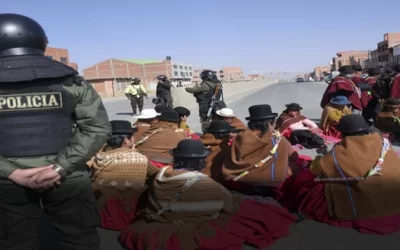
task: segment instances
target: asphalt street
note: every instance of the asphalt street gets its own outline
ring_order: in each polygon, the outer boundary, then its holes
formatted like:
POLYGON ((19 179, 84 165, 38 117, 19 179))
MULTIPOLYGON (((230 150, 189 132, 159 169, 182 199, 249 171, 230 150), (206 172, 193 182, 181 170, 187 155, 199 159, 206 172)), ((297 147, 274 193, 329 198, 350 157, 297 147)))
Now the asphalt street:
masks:
MULTIPOLYGON (((291 227, 289 237, 283 238, 278 241, 268 249, 273 250, 338 250, 343 249, 350 250, 374 250, 379 248, 386 250, 399 250, 400 233, 384 236, 380 236, 364 234, 359 233, 351 229, 344 229, 336 228, 312 221, 308 220, 304 220, 296 224, 291 227)), ((242 97, 237 96, 227 101, 228 107, 232 108, 243 121, 248 115, 248 107, 252 105, 261 104, 268 104, 272 106, 273 111, 279 113, 285 109, 285 104, 296 102, 300 104, 303 108, 302 113, 307 117, 316 121, 320 119, 321 109, 319 105, 322 94, 326 87, 326 83, 316 82, 306 83, 280 83, 269 86, 249 95, 242 97)), ((106 101, 105 104, 110 114, 110 119, 131 119, 129 104, 125 98, 120 100, 106 101), (127 107, 121 110, 121 105, 127 107), (121 103, 126 101, 126 105, 121 103)), ((120 250, 124 249, 117 243, 118 232, 109 231, 100 229, 102 250, 120 250)), ((46 243, 40 250, 49 250, 60 249, 52 239, 54 239, 54 232, 48 228, 48 223, 44 220, 42 232, 42 242, 46 243)), ((198 131, 200 127, 196 118, 197 112, 193 109, 189 124, 191 127, 198 131)), ((316 153, 312 150, 301 150, 300 153, 315 157, 316 153)), ((154 106, 149 101, 145 106, 150 107, 154 106)), ((243 249, 254 249, 245 245, 243 249)))

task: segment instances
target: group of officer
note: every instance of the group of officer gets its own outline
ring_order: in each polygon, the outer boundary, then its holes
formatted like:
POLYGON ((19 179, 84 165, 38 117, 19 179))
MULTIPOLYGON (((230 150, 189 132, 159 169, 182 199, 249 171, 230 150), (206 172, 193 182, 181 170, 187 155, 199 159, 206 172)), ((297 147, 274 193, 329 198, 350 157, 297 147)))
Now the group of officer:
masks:
MULTIPOLYGON (((221 81, 218 79, 215 71, 205 70, 199 75, 202 81, 198 86, 184 88, 186 91, 195 97, 199 107, 199 115, 201 123, 206 127, 215 111, 227 107, 223 101, 223 90, 221 81)), ((144 98, 148 98, 147 92, 145 88, 141 83, 141 79, 136 77, 132 79, 131 85, 128 85, 125 90, 125 94, 132 104, 133 115, 137 115, 137 111, 141 112, 144 104, 144 98)), ((156 96, 157 98, 152 101, 156 105, 161 105, 173 108, 173 100, 171 92, 172 84, 165 75, 161 75, 157 77, 158 82, 156 92, 156 96)))
MULTIPOLYGON (((142 111, 144 104, 144 97, 148 98, 147 92, 145 88, 141 83, 141 79, 136 77, 132 79, 131 84, 126 87, 125 92, 126 97, 130 100, 133 112, 132 116, 137 114, 137 109, 140 113, 142 111)), ((155 105, 161 105, 173 108, 173 100, 171 92, 172 85, 168 78, 164 75, 157 76, 157 80, 156 97, 158 97, 152 100, 155 105)))
MULTIPOLYGON (((95 198, 92 192, 90 173, 86 166, 86 162, 99 151, 111 134, 111 128, 107 113, 100 97, 91 85, 86 82, 75 70, 64 64, 48 58, 44 55, 48 42, 47 36, 41 25, 31 18, 16 14, 0 14, 0 142, 0 238, 0 250, 39 250, 39 227, 44 210, 58 233, 59 241, 64 250, 100 250, 100 240, 97 230, 100 220, 95 207, 95 198)), ((200 118, 207 119, 208 109, 224 105, 220 99, 222 95, 222 86, 213 71, 204 71, 201 76, 203 82, 198 86, 185 89, 195 96, 199 104, 200 118)), ((135 114, 137 108, 141 111, 147 93, 139 78, 134 78, 131 85, 127 87, 125 92, 130 100, 135 114)), ((172 107, 171 84, 166 76, 157 76, 158 82, 155 103, 172 107)))

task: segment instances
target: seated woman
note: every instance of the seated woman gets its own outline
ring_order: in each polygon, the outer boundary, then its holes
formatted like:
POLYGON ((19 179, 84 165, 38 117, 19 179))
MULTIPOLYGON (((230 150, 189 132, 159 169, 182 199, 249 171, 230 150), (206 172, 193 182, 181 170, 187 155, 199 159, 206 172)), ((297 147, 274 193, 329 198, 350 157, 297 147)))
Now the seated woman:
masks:
POLYGON ((147 158, 135 150, 134 145, 135 141, 133 135, 137 129, 132 127, 130 121, 111 121, 112 130, 112 134, 103 151, 98 153, 92 160, 90 165, 93 175, 93 180, 92 187, 97 199, 100 212, 101 222, 101 227, 113 230, 121 230, 131 223, 136 214, 137 202, 139 195, 145 191, 145 185, 146 178, 154 176, 160 170, 149 163, 147 158))
POLYGON ((193 139, 198 139, 199 137, 200 136, 193 132, 187 124, 187 120, 191 113, 190 110, 184 107, 182 107, 178 106, 180 107, 175 107, 174 110, 178 113, 180 117, 179 128, 184 130, 187 136, 193 139))
POLYGON ((136 141, 139 141, 142 137, 143 134, 149 130, 150 126, 158 121, 156 117, 160 115, 160 113, 158 113, 153 109, 143 109, 140 115, 133 117, 137 119, 137 121, 132 125, 137 128, 137 132, 134 135, 136 141))
POLYGON ((174 157, 174 165, 162 168, 149 187, 146 206, 138 215, 137 220, 123 231, 119 239, 129 250, 156 250, 160 249, 171 250, 210 249, 218 250, 235 249, 241 249, 244 243, 250 244, 260 249, 266 248, 279 238, 287 236, 289 226, 295 221, 295 217, 282 207, 267 203, 260 203, 250 200, 244 200, 239 196, 234 196, 226 189, 205 174, 199 172, 206 166, 206 160, 210 152, 199 140, 186 139, 180 142, 177 147, 170 152, 174 157))
POLYGON ((315 220, 339 227, 353 228, 365 233, 378 234, 388 234, 400 230, 400 202, 398 195, 400 184, 400 160, 391 147, 387 139, 382 138, 379 133, 373 132, 362 116, 351 114, 341 118, 338 128, 343 138, 341 142, 335 145, 330 152, 323 152, 313 160, 309 168, 300 171, 286 182, 284 186, 284 197, 281 201, 285 207, 296 210, 315 220))
POLYGON ((223 120, 229 123, 230 125, 235 127, 237 129, 235 130, 241 131, 247 129, 246 125, 239 119, 238 120, 237 116, 232 109, 228 108, 223 108, 221 109, 216 111, 214 116, 213 119, 214 120, 223 120))
POLYGON ((341 138, 340 132, 337 129, 338 124, 340 119, 344 116, 352 113, 348 106, 352 103, 344 96, 336 96, 330 100, 330 103, 324 107, 320 121, 320 127, 324 135, 336 138, 341 138))
POLYGON ((303 109, 299 104, 295 103, 291 103, 286 105, 286 109, 281 113, 277 120, 276 125, 276 129, 280 131, 282 133, 288 130, 307 130, 318 129, 318 128, 317 124, 301 114, 301 110, 303 109))
POLYGON ((158 117, 157 115, 158 122, 153 124, 147 132, 143 134, 142 139, 136 142, 136 147, 138 151, 146 156, 155 166, 160 167, 167 165, 172 163, 173 157, 169 154, 169 150, 175 148, 178 143, 182 140, 186 139, 185 133, 178 129, 178 125, 180 121, 178 113, 173 110, 162 112, 158 117))
POLYGON ((231 126, 228 122, 220 120, 216 120, 211 122, 209 127, 205 131, 205 132, 200 138, 204 145, 211 150, 211 152, 207 159, 207 163, 206 167, 202 171, 202 173, 206 174, 213 179, 217 181, 221 181, 222 177, 222 166, 226 156, 230 151, 230 144, 231 134, 237 132, 235 127, 231 126))
MULTIPOLYGON (((279 195, 279 188, 284 181, 293 173, 289 166, 289 157, 291 162, 295 162, 297 158, 297 154, 286 139, 274 131, 277 114, 272 112, 270 105, 256 105, 249 108, 250 116, 245 119, 249 120, 248 127, 250 129, 245 130, 238 134, 232 144, 230 152, 226 157, 223 167, 223 175, 232 182, 239 182, 247 184, 242 186, 238 191, 245 192, 252 191, 257 194, 256 188, 260 188, 265 192, 272 191, 274 195, 279 195), (274 187, 270 189, 264 187, 274 187)), ((231 189, 237 189, 237 184, 227 186, 231 189)), ((270 194, 260 193, 263 196, 270 194)))
POLYGON ((400 100, 395 98, 389 98, 384 102, 383 106, 382 111, 378 113, 374 124, 376 128, 387 134, 392 135, 393 139, 398 140, 400 137, 400 100))
POLYGON ((303 108, 298 104, 296 103, 286 104, 286 109, 281 113, 277 120, 276 127, 275 129, 279 131, 285 138, 287 138, 292 145, 300 145, 309 149, 313 148, 317 148, 321 147, 325 145, 325 140, 320 136, 319 129, 316 123, 303 116, 300 112, 303 108))

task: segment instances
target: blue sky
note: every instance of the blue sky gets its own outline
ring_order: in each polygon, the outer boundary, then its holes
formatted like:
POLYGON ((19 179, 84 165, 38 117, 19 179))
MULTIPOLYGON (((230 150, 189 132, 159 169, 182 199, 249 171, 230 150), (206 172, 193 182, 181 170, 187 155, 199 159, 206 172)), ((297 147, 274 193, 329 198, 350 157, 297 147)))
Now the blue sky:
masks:
POLYGON ((79 0, 59 1, 43 0, 37 1, 13 0, 1 5, 0 10, 4 13, 17 13, 29 16, 40 22, 47 32, 50 42, 49 46, 69 49, 71 60, 77 62, 82 69, 108 58, 162 59, 169 55, 175 61, 191 64, 195 66, 216 68, 224 66, 240 66, 248 73, 255 71, 311 71, 314 66, 320 64, 327 64, 337 51, 376 48, 376 42, 383 40, 383 33, 400 31, 400 0, 365 1, 355 0, 350 1, 340 0, 331 1, 303 0, 249 0, 245 1, 233 0, 188 0, 184 1, 154 0, 141 1, 137 0, 117 0, 109 1, 79 0))

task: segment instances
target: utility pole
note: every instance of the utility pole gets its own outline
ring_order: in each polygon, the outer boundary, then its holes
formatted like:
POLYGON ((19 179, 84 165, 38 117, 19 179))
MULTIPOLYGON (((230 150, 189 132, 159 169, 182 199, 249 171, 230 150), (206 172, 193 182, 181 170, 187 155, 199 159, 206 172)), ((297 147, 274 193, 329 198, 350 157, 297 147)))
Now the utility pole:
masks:
POLYGON ((116 95, 116 90, 115 92, 116 85, 115 87, 116 83, 115 70, 114 71, 113 59, 110 59, 110 63, 112 74, 113 81, 112 86, 112 96, 115 97, 116 95))

